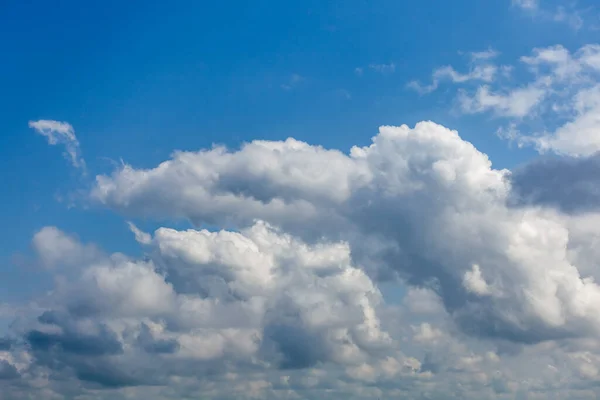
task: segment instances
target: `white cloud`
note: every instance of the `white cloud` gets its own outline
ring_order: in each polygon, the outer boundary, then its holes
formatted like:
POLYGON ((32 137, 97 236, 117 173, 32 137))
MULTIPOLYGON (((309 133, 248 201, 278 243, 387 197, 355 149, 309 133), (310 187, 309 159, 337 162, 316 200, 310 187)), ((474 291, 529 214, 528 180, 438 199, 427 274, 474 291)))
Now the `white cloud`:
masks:
POLYGON ((513 5, 514 5, 527 10, 537 10, 539 6, 538 1, 539 0, 511 0, 513 5))
POLYGON ((483 277, 481 271, 480 267, 476 264, 474 264, 471 270, 466 271, 463 278, 463 284, 468 291, 476 294, 480 296, 487 295, 491 293, 489 286, 483 277))
POLYGON ((497 67, 493 65, 478 65, 466 74, 462 74, 458 72, 451 66, 447 66, 436 69, 433 74, 433 80, 431 84, 424 86, 415 81, 409 82, 408 87, 413 89, 422 94, 430 93, 436 90, 439 86, 441 81, 448 80, 454 83, 462 83, 474 80, 489 82, 493 81, 497 71, 497 67))
POLYGON ((530 115, 532 111, 543 99, 546 94, 544 89, 535 85, 521 88, 517 88, 507 93, 496 93, 491 91, 489 86, 485 85, 478 88, 478 89, 472 98, 464 92, 459 95, 458 100, 461 111, 465 113, 478 113, 490 110, 500 116, 522 118, 530 115))
POLYGON ((52 145, 64 145, 66 151, 65 156, 75 168, 80 168, 85 169, 85 162, 81 156, 79 141, 77 139, 73 128, 69 123, 51 120, 29 121, 29 127, 33 129, 39 134, 46 137, 49 144, 52 145))
POLYGON ((410 85, 421 93, 427 93, 436 89, 443 77, 456 83, 477 80, 484 82, 476 90, 462 88, 457 91, 456 102, 459 111, 464 114, 491 113, 498 117, 508 118, 509 122, 498 129, 499 136, 516 142, 520 146, 533 146, 540 152, 552 152, 565 155, 578 156, 588 156, 600 151, 600 144, 595 133, 600 127, 598 120, 600 113, 597 83, 600 76, 600 44, 588 44, 573 52, 561 45, 533 49, 530 55, 520 57, 521 65, 526 67, 532 75, 531 79, 515 84, 510 75, 514 67, 502 66, 499 70, 491 64, 489 69, 484 69, 482 64, 477 65, 467 74, 459 74, 453 67, 444 67, 436 70, 432 84, 424 87, 414 81, 410 85), (502 74, 508 79, 502 80, 494 79, 502 74), (535 130, 529 131, 533 125, 535 130))
POLYGON ((584 20, 579 11, 575 10, 567 10, 564 6, 559 6, 553 14, 552 16, 552 20, 558 22, 562 22, 566 23, 575 30, 581 29, 584 25, 584 20))
POLYGON ((499 71, 506 75, 506 66, 499 67, 491 62, 492 59, 498 56, 498 52, 490 48, 490 49, 478 52, 473 52, 469 53, 471 64, 469 70, 465 73, 460 73, 453 67, 449 65, 435 69, 432 74, 432 83, 428 85, 423 85, 416 81, 412 81, 408 83, 408 87, 413 89, 421 94, 427 94, 436 90, 442 82, 447 81, 457 84, 471 81, 492 82, 496 79, 499 71))
POLYGON ((389 363, 399 363, 403 356, 398 352, 396 342, 381 328, 377 310, 382 299, 378 289, 363 271, 353 266, 348 245, 343 242, 321 242, 311 246, 260 221, 239 232, 158 229, 146 244, 152 249, 145 260, 133 260, 120 254, 81 260, 81 249, 92 248, 53 228, 45 228, 40 232, 52 232, 68 244, 53 248, 51 256, 42 251, 39 256, 61 264, 80 259, 76 273, 62 280, 44 301, 46 311, 38 318, 20 326, 18 331, 28 343, 29 358, 23 372, 31 374, 42 368, 65 367, 66 381, 74 376, 85 382, 102 387, 144 385, 165 384, 170 377, 201 377, 217 368, 232 372, 251 373, 283 372, 327 366, 341 368, 390 368, 389 363))
POLYGON ((483 51, 469 53, 471 58, 473 62, 475 62, 483 60, 489 60, 495 58, 499 55, 499 52, 491 48, 488 49, 483 51))
POLYGON ((304 77, 296 73, 293 73, 285 84, 281 84, 281 88, 285 90, 291 90, 295 88, 302 83, 305 79, 304 77))
POLYGON ((584 25, 584 18, 582 17, 581 10, 575 9, 576 2, 571 3, 573 4, 560 5, 553 9, 540 6, 539 0, 511 0, 513 7, 514 5, 538 20, 550 22, 560 22, 569 25, 572 29, 577 30, 581 29, 584 25))
POLYGON ((245 227, 258 217, 308 241, 324 238, 347 241, 354 258, 371 276, 381 279, 396 273, 414 283, 426 284, 433 278, 446 308, 464 330, 472 334, 526 343, 578 334, 582 329, 600 333, 600 320, 592 306, 600 297, 599 286, 581 276, 567 251, 570 229, 561 215, 539 208, 511 208, 506 205, 511 195, 508 171, 492 170, 489 159, 453 132, 433 123, 423 122, 414 127, 382 127, 370 146, 352 149, 349 155, 291 140, 284 142, 253 142, 232 153, 221 148, 195 153, 179 153, 155 169, 137 170, 127 166, 110 176, 99 176, 92 196, 98 201, 124 214, 160 218, 188 218, 195 223, 226 224, 245 227), (475 298, 473 292, 486 295, 475 298), (481 268, 474 272, 473 263, 481 268))
POLYGON ((134 233, 136 241, 141 244, 142 244, 146 245, 151 243, 152 241, 152 236, 146 232, 141 231, 141 230, 131 222, 127 222, 128 226, 132 233, 134 233))
MULTIPOLYGON (((600 360, 600 317, 595 309, 600 297, 597 267, 600 214, 589 211, 573 217, 548 206, 510 205, 515 194, 510 171, 493 169, 489 158, 454 132, 429 121, 414 126, 382 127, 369 146, 352 148, 348 154, 289 139, 283 142, 253 141, 232 152, 221 146, 197 152, 178 152, 155 168, 139 169, 126 165, 107 176, 98 176, 91 194, 95 201, 119 213, 164 221, 184 219, 196 224, 233 228, 215 231, 161 227, 150 234, 128 224, 146 254, 135 259, 118 253, 109 255, 52 226, 36 232, 31 243, 42 265, 55 275, 55 288, 38 299, 44 310, 21 308, 8 339, 0 339, 0 377, 4 393, 11 398, 61 398, 66 395, 100 400, 116 398, 328 398, 422 398, 423 392, 432 399, 518 398, 529 392, 541 398, 591 398, 598 395, 600 360), (397 292, 388 304, 378 288, 383 281, 389 290, 390 280, 397 280, 397 292)), ((591 89, 573 97, 573 109, 586 113, 596 106, 597 94, 591 89)), ((594 53, 581 51, 593 60, 594 53)))
POLYGON ((93 246, 82 246, 78 240, 74 237, 67 235, 55 227, 48 226, 35 233, 32 242, 33 247, 44 267, 49 268, 63 267, 67 266, 72 267, 83 262, 88 262, 96 258, 102 253, 93 246))
POLYGON ((429 323, 422 323, 417 327, 413 327, 414 334, 413 338, 416 342, 423 343, 434 343, 445 336, 441 330, 431 326, 429 323))
POLYGON ((554 132, 532 137, 526 137, 521 140, 532 143, 542 152, 551 151, 561 154, 576 156, 591 156, 600 150, 600 135, 598 135, 600 128, 600 84, 591 88, 581 90, 574 96, 572 108, 575 114, 572 120, 557 128, 554 132))
POLYGON ((395 72, 396 67, 395 63, 391 62, 392 63, 384 64, 371 64, 370 63, 369 68, 376 72, 383 74, 390 74, 395 72))

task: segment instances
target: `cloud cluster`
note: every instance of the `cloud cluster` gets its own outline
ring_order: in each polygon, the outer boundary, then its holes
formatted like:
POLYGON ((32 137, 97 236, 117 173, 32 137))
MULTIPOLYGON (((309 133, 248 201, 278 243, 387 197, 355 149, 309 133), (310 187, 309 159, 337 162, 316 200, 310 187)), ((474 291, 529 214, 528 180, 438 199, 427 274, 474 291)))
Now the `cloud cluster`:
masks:
MULTIPOLYGON (((446 74, 456 83, 478 78, 484 82, 475 89, 461 88, 457 94, 457 107, 463 113, 472 114, 489 112, 510 122, 498 130, 498 135, 517 142, 519 146, 532 146, 541 153, 550 152, 558 154, 579 157, 586 157, 600 151, 600 141, 596 133, 600 127, 600 88, 597 83, 600 76, 600 44, 588 44, 573 52, 560 45, 534 49, 531 54, 520 58, 521 65, 531 76, 530 80, 516 84, 511 81, 496 79, 493 74, 483 75, 475 68, 467 75, 446 74)), ((445 67, 434 72, 434 81, 429 87, 416 86, 422 92, 430 92, 437 89, 440 71, 454 71, 453 67, 445 67)), ((497 67, 487 61, 486 69, 493 72, 497 67)))
POLYGON ((597 268, 600 215, 586 207, 571 215, 545 199, 542 189, 535 189, 536 164, 514 172, 493 169, 489 159, 455 132, 432 122, 420 122, 413 128, 383 126, 368 147, 353 147, 348 154, 295 140, 250 142, 234 152, 220 146, 196 152, 175 152, 171 159, 147 170, 125 165, 109 175, 97 176, 89 198, 123 215, 163 221, 189 220, 196 228, 182 231, 162 226, 150 234, 128 223, 145 256, 135 259, 119 253, 109 254, 54 227, 41 228, 31 240, 41 266, 54 276, 55 288, 28 310, 20 309, 9 337, 0 341, 0 382, 8 398, 80 396, 91 398, 177 398, 203 395, 212 398, 358 398, 399 397, 412 399, 517 398, 594 398, 600 379, 600 315, 595 307, 600 299, 597 268), (217 226, 225 229, 212 231, 201 226, 217 226))
MULTIPOLYGON (((326 242, 310 245, 259 221, 239 232, 222 231, 158 229, 152 237, 135 229, 136 236, 147 249, 147 258, 138 261, 119 254, 81 258, 91 247, 52 227, 44 228, 33 237, 34 247, 43 264, 55 266, 58 278, 54 291, 44 299, 45 311, 35 319, 27 318, 20 322, 18 332, 29 351, 30 364, 19 368, 25 373, 34 373, 34 367, 48 369, 52 380, 78 380, 88 387, 113 388, 129 386, 166 384, 171 377, 195 377, 207 374, 296 370, 333 365, 356 368, 362 365, 376 365, 396 353, 394 341, 381 327, 376 309, 381 301, 381 294, 369 277, 352 263, 348 244, 343 242, 326 242), (78 263, 75 273, 71 267, 76 259, 78 263)), ((21 371, 7 361, 0 365, 0 377, 16 379, 21 371)), ((389 373, 391 379, 401 370, 389 373)))
POLYGON ((110 176, 99 176, 92 195, 97 201, 126 215, 160 218, 186 218, 197 224, 226 224, 233 227, 249 226, 254 218, 260 218, 308 241, 343 240, 349 244, 353 257, 375 279, 392 279, 396 277, 421 285, 434 282, 447 309, 464 331, 480 336, 506 338, 515 342, 531 343, 600 331, 600 317, 593 306, 600 298, 600 289, 593 280, 581 275, 569 254, 570 228, 565 216, 550 209, 510 206, 512 191, 509 172, 492 169, 489 159, 452 131, 430 122, 422 122, 414 127, 382 127, 370 146, 352 149, 349 155, 291 140, 283 142, 251 142, 235 153, 222 148, 194 153, 175 153, 174 158, 151 170, 138 170, 127 166, 110 176))

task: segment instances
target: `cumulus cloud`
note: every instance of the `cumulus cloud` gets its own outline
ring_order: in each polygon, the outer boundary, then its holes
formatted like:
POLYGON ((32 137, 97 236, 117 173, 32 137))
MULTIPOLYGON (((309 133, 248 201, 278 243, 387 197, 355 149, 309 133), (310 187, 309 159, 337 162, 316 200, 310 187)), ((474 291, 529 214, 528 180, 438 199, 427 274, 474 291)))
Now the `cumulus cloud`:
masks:
POLYGON ((73 128, 69 123, 51 120, 29 121, 29 127, 33 129, 39 134, 45 137, 50 145, 61 145, 65 147, 65 156, 72 166, 76 168, 85 169, 85 162, 81 155, 80 145, 73 128))
POLYGON ((538 105, 545 95, 545 90, 535 85, 527 87, 515 89, 507 93, 495 93, 490 90, 489 86, 480 86, 473 97, 469 97, 465 92, 461 92, 458 98, 461 110, 466 113, 478 113, 490 110, 500 116, 522 118, 528 116, 534 108, 538 105))
MULTIPOLYGON (((221 231, 159 229, 143 243, 149 246, 148 258, 142 260, 130 259, 120 254, 81 260, 81 249, 91 247, 73 240, 52 250, 63 255, 57 258, 43 246, 38 253, 41 258, 56 263, 80 260, 78 272, 61 281, 44 302, 46 311, 18 328, 29 349, 29 368, 49 368, 64 380, 78 379, 90 387, 113 388, 143 385, 165 384, 171 376, 187 377, 226 372, 260 373, 266 371, 282 371, 321 367, 329 364, 351 368, 381 362, 396 353, 394 341, 381 327, 377 310, 382 296, 370 278, 360 269, 353 265, 348 244, 343 242, 322 242, 310 245, 259 221, 239 232, 221 231)), ((9 364, 0 364, 0 379, 16 378, 16 370, 9 364)), ((65 240, 71 236, 48 227, 55 236, 65 240)))
POLYGON ((353 148, 349 155, 289 139, 284 142, 253 141, 234 153, 221 148, 193 153, 179 152, 155 169, 139 170, 126 166, 110 176, 99 176, 91 195, 95 200, 124 214, 160 218, 187 218, 197 224, 228 224, 235 227, 247 226, 258 217, 310 242, 322 238, 347 242, 356 261, 375 279, 401 278, 412 284, 425 284, 434 280, 444 305, 464 331, 477 336, 501 338, 520 343, 532 343, 600 331, 600 318, 594 310, 594 299, 600 299, 600 289, 593 281, 580 274, 568 251, 570 228, 563 216, 549 209, 509 206, 512 192, 508 171, 494 170, 488 158, 458 136, 456 132, 430 122, 422 122, 414 127, 382 127, 370 146, 353 148))
POLYGON ((52 226, 46 226, 34 234, 32 241, 32 245, 37 254, 43 266, 47 268, 78 266, 80 263, 97 258, 100 252, 94 245, 82 245, 76 237, 66 234, 57 228, 52 226))
MULTIPOLYGON (((573 398, 598 395, 600 348, 600 316, 595 309, 600 297, 597 268, 600 216, 593 207, 580 207, 573 214, 559 194, 556 202, 546 201, 543 182, 531 182, 550 165, 533 163, 512 172, 492 168, 491 160, 455 132, 432 122, 419 122, 414 128, 383 126, 367 147, 354 147, 347 153, 294 140, 249 142, 234 152, 219 146, 195 152, 180 151, 154 168, 138 169, 126 164, 107 175, 97 176, 89 197, 95 202, 131 218, 166 221, 189 220, 194 229, 180 230, 165 226, 146 233, 130 222, 128 226, 145 253, 140 257, 106 253, 55 227, 41 228, 31 240, 40 265, 54 275, 55 287, 36 301, 39 306, 19 313, 6 338, 0 340, 0 381, 9 398, 79 396, 86 398, 175 398, 205 396, 211 398, 310 398, 318 396, 357 398, 398 397, 418 400, 423 392, 433 399, 518 398, 526 393, 573 398)), ((581 158, 572 160, 575 169, 586 160, 581 158)))

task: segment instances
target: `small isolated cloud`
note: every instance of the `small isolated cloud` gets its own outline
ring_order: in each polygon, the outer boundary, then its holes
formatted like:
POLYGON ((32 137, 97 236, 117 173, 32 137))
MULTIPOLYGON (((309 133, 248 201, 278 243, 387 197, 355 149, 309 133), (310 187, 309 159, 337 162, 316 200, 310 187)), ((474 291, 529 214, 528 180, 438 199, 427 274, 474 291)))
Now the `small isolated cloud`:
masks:
POLYGON ((52 120, 29 121, 29 127, 33 129, 39 134, 46 137, 49 145, 61 145, 65 147, 65 157, 71 164, 75 168, 85 169, 85 162, 81 155, 80 145, 73 128, 70 123, 52 120))
POLYGON ((297 87, 299 84, 305 80, 305 78, 298 74, 294 73, 295 74, 292 74, 287 82, 283 84, 281 84, 281 88, 288 91, 293 89, 297 87))
POLYGON ((468 53, 471 62, 468 71, 462 73, 456 70, 453 66, 447 65, 435 69, 432 74, 432 82, 426 86, 416 81, 412 81, 408 83, 407 87, 412 89, 421 94, 427 94, 436 90, 442 82, 446 81, 458 84, 465 83, 471 81, 480 81, 488 83, 493 82, 498 74, 499 70, 505 76, 505 66, 497 66, 491 60, 498 56, 498 52, 492 49, 488 49, 480 52, 474 52, 468 53))
POLYGON ((478 52, 472 52, 471 51, 470 56, 473 62, 474 61, 489 60, 495 58, 499 55, 499 52, 493 49, 489 48, 490 49, 478 52))
POLYGON ((393 63, 383 64, 371 64, 370 63, 369 68, 374 71, 385 75, 394 73, 396 68, 396 65, 392 62, 393 63))
POLYGON ((578 30, 582 28, 584 24, 583 18, 579 12, 575 10, 570 11, 561 6, 555 12, 552 16, 552 19, 557 22, 562 22, 566 23, 571 27, 576 30, 578 30))
POLYGON ((538 0, 511 0, 513 6, 516 6, 525 10, 536 10, 540 7, 539 6, 538 0))
POLYGON ((436 69, 433 74, 433 80, 431 84, 425 86, 416 81, 413 81, 408 84, 408 87, 413 89, 422 94, 427 94, 436 90, 439 86, 440 82, 447 80, 456 83, 463 83, 469 81, 477 80, 487 82, 493 81, 498 69, 495 65, 477 65, 468 72, 463 74, 458 72, 451 66, 446 66, 436 69))

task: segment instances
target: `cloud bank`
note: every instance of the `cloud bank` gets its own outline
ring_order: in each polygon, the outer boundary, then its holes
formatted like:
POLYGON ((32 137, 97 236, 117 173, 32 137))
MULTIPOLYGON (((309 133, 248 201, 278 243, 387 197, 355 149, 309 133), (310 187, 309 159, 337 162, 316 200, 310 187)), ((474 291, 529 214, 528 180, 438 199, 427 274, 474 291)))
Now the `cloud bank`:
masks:
MULTIPOLYGON (((368 147, 354 147, 347 153, 289 139, 282 141, 252 141, 234 152, 222 146, 195 152, 178 152, 152 169, 138 169, 126 164, 107 175, 96 176, 88 200, 131 219, 192 222, 194 229, 178 230, 166 226, 147 233, 129 221, 129 227, 145 254, 141 257, 111 254, 56 227, 43 227, 32 237, 32 246, 40 266, 54 277, 55 289, 19 311, 8 336, 0 341, 0 381, 4 388, 0 398, 83 396, 90 398, 177 398, 202 395, 212 398, 356 398, 399 397, 412 399, 547 398, 591 398, 597 394, 600 326, 598 273, 597 268, 600 216, 590 204, 571 206, 565 193, 552 194, 538 175, 549 176, 548 169, 563 169, 565 160, 533 163, 514 171, 494 169, 488 157, 453 131, 432 122, 421 122, 413 126, 382 126, 368 147)), ((573 161, 567 175, 595 165, 573 161)))

